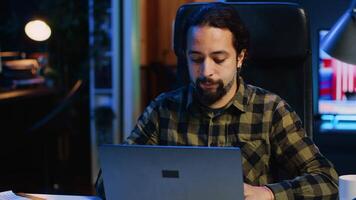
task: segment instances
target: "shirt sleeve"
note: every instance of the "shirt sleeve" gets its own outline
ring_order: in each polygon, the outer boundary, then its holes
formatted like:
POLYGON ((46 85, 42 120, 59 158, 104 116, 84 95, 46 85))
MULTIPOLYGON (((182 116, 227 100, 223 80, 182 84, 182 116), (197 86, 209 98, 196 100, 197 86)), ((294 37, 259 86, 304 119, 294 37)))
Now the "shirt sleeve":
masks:
POLYGON ((157 99, 156 99, 150 103, 150 104, 144 111, 137 121, 137 122, 129 137, 126 139, 124 143, 129 144, 151 145, 155 145, 159 144, 158 130, 159 124, 159 110, 158 99, 161 97, 157 97, 157 99))
POLYGON ((270 137, 272 148, 272 153, 274 153, 278 164, 282 165, 287 169, 288 173, 295 175, 295 178, 276 183, 265 185, 273 191, 276 200, 283 199, 337 199, 338 193, 338 175, 330 161, 327 160, 319 151, 319 150, 310 138, 306 134, 302 126, 301 121, 295 112, 291 109, 289 105, 282 100, 278 105, 273 115, 272 124, 272 129, 270 137))

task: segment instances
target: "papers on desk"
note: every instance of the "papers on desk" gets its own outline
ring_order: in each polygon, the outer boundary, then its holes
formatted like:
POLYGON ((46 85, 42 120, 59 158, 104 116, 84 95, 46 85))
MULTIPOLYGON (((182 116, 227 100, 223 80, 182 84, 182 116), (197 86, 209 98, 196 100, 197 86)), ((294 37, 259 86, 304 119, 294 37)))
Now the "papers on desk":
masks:
POLYGON ((31 200, 31 199, 24 197, 16 195, 14 192, 10 191, 3 191, 5 192, 0 192, 0 200, 31 200))
POLYGON ((61 195, 41 194, 35 194, 21 193, 15 194, 14 192, 10 191, 6 191, 4 192, 0 192, 0 200, 101 200, 101 198, 94 196, 88 196, 70 195, 61 195))

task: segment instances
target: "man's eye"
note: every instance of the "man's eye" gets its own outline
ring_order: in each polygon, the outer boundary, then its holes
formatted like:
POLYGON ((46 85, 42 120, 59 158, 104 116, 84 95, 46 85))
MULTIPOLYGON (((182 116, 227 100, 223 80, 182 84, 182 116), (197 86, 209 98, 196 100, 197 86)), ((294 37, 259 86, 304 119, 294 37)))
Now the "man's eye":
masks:
POLYGON ((223 63, 226 59, 219 59, 215 58, 214 61, 215 63, 219 64, 223 63))
POLYGON ((198 57, 190 57, 190 60, 195 63, 200 63, 204 62, 204 58, 198 57))

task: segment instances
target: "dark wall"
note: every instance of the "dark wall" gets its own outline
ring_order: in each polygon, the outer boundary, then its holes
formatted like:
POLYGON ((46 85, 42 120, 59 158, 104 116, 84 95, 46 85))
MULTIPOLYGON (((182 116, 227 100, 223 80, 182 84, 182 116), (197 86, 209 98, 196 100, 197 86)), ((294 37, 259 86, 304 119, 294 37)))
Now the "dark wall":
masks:
POLYGON ((42 19, 44 15, 40 12, 39 7, 41 0, 36 0, 26 1, 16 0, 8 1, 4 0, 6 1, 1 1, 0 10, 0 47, 1 51, 27 51, 31 49, 35 49, 36 50, 40 49, 40 45, 38 43, 31 40, 25 35, 24 28, 25 24, 31 20, 38 17, 42 19))

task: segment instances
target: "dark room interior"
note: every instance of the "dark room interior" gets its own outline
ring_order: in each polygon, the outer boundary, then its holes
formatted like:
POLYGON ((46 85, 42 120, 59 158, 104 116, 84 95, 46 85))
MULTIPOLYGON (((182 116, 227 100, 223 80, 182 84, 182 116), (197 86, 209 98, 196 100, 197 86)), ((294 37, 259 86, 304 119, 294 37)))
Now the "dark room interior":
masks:
MULTIPOLYGON (((160 94, 178 88, 184 84, 181 72, 189 77, 188 71, 180 71, 184 62, 177 52, 176 36, 180 34, 180 30, 174 30, 175 26, 174 21, 179 7, 188 3, 215 2, 198 0, 30 0, 2 0, 0 8, 0 121, 2 138, 0 144, 0 192, 10 190, 16 193, 25 193, 96 196, 95 184, 100 168, 98 153, 98 146, 105 144, 119 144, 125 141, 145 107, 160 94), (50 28, 47 37, 43 39, 32 38, 24 27, 34 20, 45 22, 41 33, 50 28)), ((262 60, 255 62, 253 55, 242 70, 242 75, 247 82, 259 86, 258 79, 269 76, 267 89, 273 92, 276 87, 283 88, 294 95, 290 97, 283 96, 284 92, 276 93, 287 100, 300 116, 308 136, 315 142, 321 153, 333 163, 338 175, 356 174, 356 82, 356 65, 340 61, 321 50, 322 38, 352 4, 353 0, 274 0, 269 2, 290 3, 303 9, 306 16, 306 31, 298 30, 288 32, 289 38, 280 38, 297 50, 306 41, 308 58, 306 68, 301 71, 285 71, 283 65, 289 65, 288 61, 283 60, 280 69, 269 68, 262 73, 255 71, 253 65, 270 61, 269 66, 278 64, 260 56, 262 60), (310 96, 305 103, 299 89, 306 89, 310 96), (302 42, 292 40, 300 33, 307 33, 302 42), (283 85, 285 80, 293 83, 283 85)), ((278 47, 286 44, 277 44, 266 47, 272 51, 259 48, 251 48, 267 52, 266 56, 271 58, 278 47)), ((266 2, 258 0, 222 1, 236 3, 266 2)), ((354 8, 353 25, 355 30, 356 6, 354 8)), ((260 27, 250 26, 250 30, 258 31, 260 27)), ((284 30, 272 26, 282 34, 284 30)), ((351 53, 356 57, 355 48, 351 53)), ((241 15, 243 20, 244 14, 242 10, 241 15)), ((295 27, 290 24, 286 27, 295 27)))

